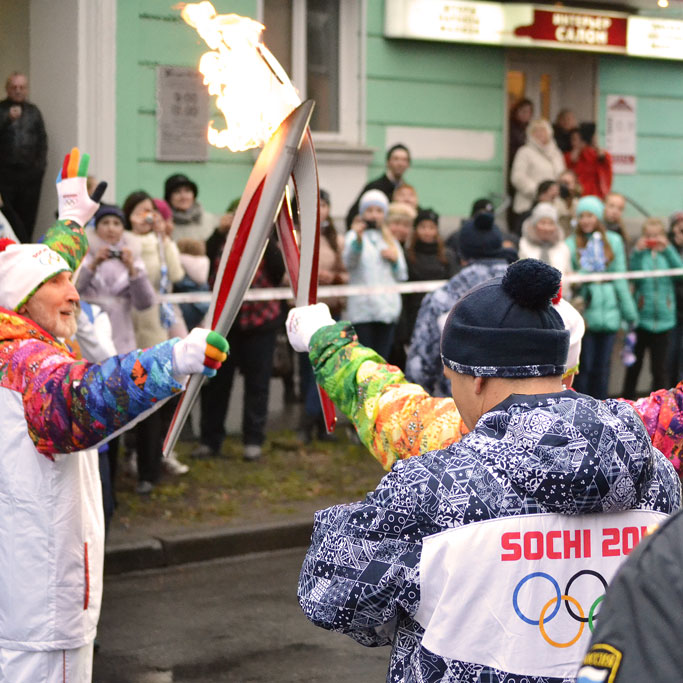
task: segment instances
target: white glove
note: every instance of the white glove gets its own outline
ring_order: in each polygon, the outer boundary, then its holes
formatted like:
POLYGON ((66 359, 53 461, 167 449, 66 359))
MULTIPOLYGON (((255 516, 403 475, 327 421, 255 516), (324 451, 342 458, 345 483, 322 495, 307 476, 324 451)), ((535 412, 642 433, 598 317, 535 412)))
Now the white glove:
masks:
POLYGON ((172 358, 174 374, 180 376, 202 373, 210 377, 214 376, 222 363, 227 357, 227 353, 229 349, 227 340, 219 334, 211 330, 200 328, 194 328, 189 334, 174 345, 172 358))
POLYGON ((78 148, 73 148, 70 153, 66 155, 64 162, 57 179, 58 207, 58 220, 70 220, 82 227, 88 223, 99 207, 99 201, 106 187, 106 183, 100 183, 93 193, 93 199, 87 193, 87 174, 90 158, 88 154, 81 155, 78 148))
POLYGON ((335 324, 336 321, 332 318, 327 304, 323 303, 317 303, 317 304, 293 308, 289 311, 286 323, 286 328, 289 341, 295 351, 300 352, 308 352, 311 338, 314 333, 319 329, 326 326, 335 324))

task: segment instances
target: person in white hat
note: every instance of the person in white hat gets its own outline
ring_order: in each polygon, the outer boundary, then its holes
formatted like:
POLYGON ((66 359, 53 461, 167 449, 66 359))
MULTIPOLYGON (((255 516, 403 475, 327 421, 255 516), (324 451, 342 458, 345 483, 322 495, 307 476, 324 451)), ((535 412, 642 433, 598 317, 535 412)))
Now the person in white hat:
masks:
POLYGON ((19 681, 85 683, 91 680, 93 645, 101 602, 104 547, 104 530, 97 446, 164 404, 165 400, 183 390, 189 373, 214 373, 226 357, 227 341, 216 333, 197 328, 183 340, 176 338, 150 348, 110 358, 99 364, 76 360, 62 341, 76 332, 78 295, 71 278, 88 248, 83 228, 99 205, 86 194, 87 154, 80 163, 76 148, 68 155, 58 181, 59 219, 47 234, 43 244, 17 244, 8 239, 0 241, 0 429, 0 641, 0 683, 19 681))

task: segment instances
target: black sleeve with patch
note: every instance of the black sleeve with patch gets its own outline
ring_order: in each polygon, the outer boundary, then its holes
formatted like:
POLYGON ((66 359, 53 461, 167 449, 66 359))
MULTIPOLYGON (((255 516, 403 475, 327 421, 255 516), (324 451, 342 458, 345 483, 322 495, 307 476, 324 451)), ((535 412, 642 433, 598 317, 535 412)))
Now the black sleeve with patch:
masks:
POLYGON ((683 648, 680 641, 680 633, 683 621, 683 510, 679 512, 662 524, 653 536, 642 541, 616 575, 610 586, 600 612, 590 645, 576 683, 594 683, 601 680, 607 683, 640 683, 644 681, 677 681, 683 678, 683 648))

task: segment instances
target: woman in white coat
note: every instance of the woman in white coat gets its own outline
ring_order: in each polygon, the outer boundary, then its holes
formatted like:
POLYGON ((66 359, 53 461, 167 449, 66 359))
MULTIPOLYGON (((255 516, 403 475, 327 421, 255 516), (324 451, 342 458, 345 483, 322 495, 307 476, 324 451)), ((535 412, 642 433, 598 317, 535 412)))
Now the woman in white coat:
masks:
MULTIPOLYGON (((538 119, 530 123, 527 132, 527 142, 517 152, 513 161, 510 176, 510 181, 515 191, 513 202, 513 214, 518 215, 529 210, 532 206, 538 186, 542 181, 556 179, 565 168, 564 159, 553 137, 552 128, 546 119, 538 119)), ((517 220, 516 225, 510 226, 518 235, 521 228, 521 222, 517 220)))

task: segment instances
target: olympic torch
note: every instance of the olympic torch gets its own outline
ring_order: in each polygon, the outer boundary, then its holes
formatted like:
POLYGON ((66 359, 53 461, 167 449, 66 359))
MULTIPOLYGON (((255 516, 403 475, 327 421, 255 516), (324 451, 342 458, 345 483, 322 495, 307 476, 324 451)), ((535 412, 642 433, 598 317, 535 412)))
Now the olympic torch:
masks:
MULTIPOLYGON (((236 211, 216 275, 209 317, 211 328, 224 335, 228 334, 263 255, 269 234, 276 223, 287 269, 298 306, 316 302, 317 289, 319 233, 319 191, 316 159, 309 124, 314 105, 310 100, 302 103, 283 69, 259 39, 264 26, 253 20, 235 15, 218 15, 210 2, 183 5, 182 18, 195 28, 212 50, 201 57, 199 67, 210 94, 216 96, 216 104, 225 117, 226 126, 222 131, 209 124, 208 139, 212 145, 238 151, 264 145, 252 170, 236 211), (289 179, 293 179, 300 213, 300 248, 295 238, 290 206, 285 192, 289 179)), ((164 456, 172 450, 201 388, 204 377, 196 374, 190 380, 177 408, 164 443, 164 456)), ((336 420, 332 401, 319 389, 327 429, 332 432, 336 420)))

